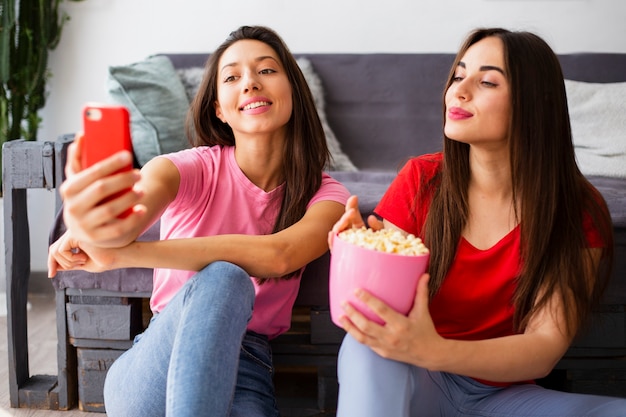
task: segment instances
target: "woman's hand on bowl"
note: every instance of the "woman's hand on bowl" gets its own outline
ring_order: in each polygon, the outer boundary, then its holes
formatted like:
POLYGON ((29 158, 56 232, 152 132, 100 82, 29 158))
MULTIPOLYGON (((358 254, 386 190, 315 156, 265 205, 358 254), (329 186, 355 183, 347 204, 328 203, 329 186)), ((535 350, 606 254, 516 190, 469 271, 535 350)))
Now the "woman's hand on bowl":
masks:
MULTIPOLYGON (((349 228, 360 228, 365 226, 363 219, 358 207, 358 197, 355 195, 351 195, 347 201, 344 214, 342 216, 335 224, 330 232, 329 231, 328 240, 329 248, 332 249, 333 236, 349 228)), ((379 230, 384 227, 383 222, 378 219, 374 215, 370 215, 367 220, 368 226, 374 230, 379 230)))
POLYGON ((349 228, 358 228, 364 226, 364 223, 358 207, 358 198, 355 194, 348 198, 345 208, 345 211, 341 218, 335 223, 328 235, 328 240, 329 248, 332 248, 333 236, 349 228))

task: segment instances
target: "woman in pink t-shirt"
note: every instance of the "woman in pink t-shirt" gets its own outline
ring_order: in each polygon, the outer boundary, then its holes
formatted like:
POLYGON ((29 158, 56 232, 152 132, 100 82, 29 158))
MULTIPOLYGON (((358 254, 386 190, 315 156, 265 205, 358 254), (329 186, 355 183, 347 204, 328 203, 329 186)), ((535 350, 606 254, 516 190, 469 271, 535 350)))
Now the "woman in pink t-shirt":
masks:
POLYGON ((265 27, 240 27, 210 55, 199 91, 192 103, 188 120, 188 134, 194 148, 152 159, 138 172, 115 174, 133 156, 124 152, 82 171, 80 165, 81 135, 68 150, 68 179, 61 187, 67 233, 51 246, 49 260, 50 277, 60 269, 83 269, 94 271, 130 267, 155 268, 151 305, 154 315, 146 331, 135 339, 134 346, 117 359, 107 373, 104 391, 105 406, 108 416, 277 416, 272 379, 273 372, 269 340, 288 329, 303 267, 327 251, 326 235, 343 212, 349 194, 345 188, 322 171, 330 158, 325 137, 309 88, 293 56, 277 34, 265 27), (160 217, 161 241, 137 242, 139 235, 160 217), (104 198, 131 186, 133 190, 109 202, 99 204, 104 198), (118 215, 131 207, 132 215, 118 219, 118 215))
MULTIPOLYGON (((442 153, 417 157, 407 162, 375 210, 382 222, 373 216, 367 221, 372 228, 390 227, 420 236, 431 251, 428 273, 421 277, 412 310, 405 317, 362 289, 355 294, 385 321, 385 326, 369 320, 346 302, 341 323, 348 333, 342 344, 338 363, 339 389, 338 417, 462 416, 553 417, 576 416, 626 416, 626 399, 558 392, 539 387, 532 381, 547 375, 563 355, 596 304, 606 284, 613 255, 612 225, 604 200, 577 168, 571 135, 563 76, 557 57, 543 40, 529 32, 513 32, 496 28, 472 32, 457 55, 448 78, 444 96, 444 140, 442 153)), ((363 225, 356 198, 351 196, 344 215, 330 233, 363 225)))

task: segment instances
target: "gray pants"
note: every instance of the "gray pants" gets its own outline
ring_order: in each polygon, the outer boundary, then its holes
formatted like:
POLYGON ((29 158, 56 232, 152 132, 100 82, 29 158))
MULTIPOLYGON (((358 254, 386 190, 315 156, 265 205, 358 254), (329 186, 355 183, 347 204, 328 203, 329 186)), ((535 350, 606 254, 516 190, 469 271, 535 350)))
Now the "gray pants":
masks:
POLYGON ((338 365, 339 391, 338 417, 435 417, 439 416, 504 417, 626 417, 626 398, 619 398, 567 393, 546 389, 533 384, 516 385, 504 388, 486 385, 467 377, 441 372, 433 372, 404 363, 382 358, 366 346, 361 344, 347 334, 341 346, 338 365))

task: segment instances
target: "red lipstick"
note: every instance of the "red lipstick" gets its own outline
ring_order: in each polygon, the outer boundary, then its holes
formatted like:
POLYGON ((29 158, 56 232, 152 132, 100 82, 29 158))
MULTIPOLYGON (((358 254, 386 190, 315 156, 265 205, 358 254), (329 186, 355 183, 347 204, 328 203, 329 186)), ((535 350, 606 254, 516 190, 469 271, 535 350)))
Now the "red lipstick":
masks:
POLYGON ((459 107, 451 107, 448 111, 448 118, 452 119, 453 120, 462 120, 467 119, 473 116, 473 114, 459 107))

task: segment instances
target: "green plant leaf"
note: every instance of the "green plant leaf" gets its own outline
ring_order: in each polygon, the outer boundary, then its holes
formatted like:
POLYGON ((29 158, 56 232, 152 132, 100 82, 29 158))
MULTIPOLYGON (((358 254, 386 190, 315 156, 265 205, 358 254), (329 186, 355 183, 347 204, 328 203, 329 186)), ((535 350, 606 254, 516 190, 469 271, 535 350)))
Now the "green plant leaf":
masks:
MULTIPOLYGON (((59 45, 63 25, 70 19, 65 12, 60 12, 59 7, 62 0, 2 0, 0 6, 0 145, 7 140, 23 138, 27 140, 36 140, 39 126, 41 122, 38 112, 46 103, 46 83, 50 76, 48 65, 48 54, 59 45)), ((84 0, 69 0, 76 2, 84 0)))

